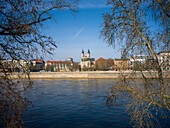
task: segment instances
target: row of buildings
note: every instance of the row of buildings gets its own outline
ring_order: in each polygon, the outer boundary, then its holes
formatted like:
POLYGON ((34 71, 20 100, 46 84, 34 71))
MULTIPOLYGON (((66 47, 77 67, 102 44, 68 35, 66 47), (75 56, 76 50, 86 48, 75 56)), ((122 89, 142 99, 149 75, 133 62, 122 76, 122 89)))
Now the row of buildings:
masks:
POLYGON ((37 72, 43 69, 44 67, 45 62, 41 59, 37 60, 36 59, 28 60, 21 60, 11 59, 9 60, 5 59, 1 59, 0 62, 0 71, 4 71, 17 72, 23 72, 28 71, 37 72))
POLYGON ((95 61, 95 59, 90 57, 90 53, 89 49, 87 55, 84 54, 84 50, 82 50, 81 61, 81 70, 85 70, 83 71, 90 70, 101 70, 105 71, 112 70, 116 71, 129 70, 156 70, 156 68, 160 65, 163 71, 164 70, 170 70, 170 51, 165 51, 159 52, 157 55, 159 64, 158 66, 151 55, 136 55, 132 57, 128 58, 130 59, 125 58, 119 59, 105 59, 101 57, 95 61))
MULTIPOLYGON (((45 62, 41 59, 23 60, 9 60, 3 59, 1 56, 0 61, 0 71, 4 70, 9 71, 15 72, 22 71, 20 72, 29 71, 33 72, 46 71, 50 72, 69 71, 97 71, 95 70, 104 71, 109 71, 111 70, 116 71, 135 70, 156 70, 156 69, 158 65, 157 65, 151 55, 136 55, 128 59, 122 58, 124 59, 114 59, 108 58, 110 59, 105 59, 101 57, 95 61, 95 58, 91 58, 90 54, 90 50, 89 49, 86 55, 84 52, 84 50, 82 50, 81 57, 81 63, 75 62, 74 63, 72 58, 67 58, 67 60, 65 61, 51 61, 49 60, 45 62)), ((159 62, 160 67, 161 65, 162 70, 170 70, 170 51, 163 51, 165 52, 160 52, 157 54, 159 62)))

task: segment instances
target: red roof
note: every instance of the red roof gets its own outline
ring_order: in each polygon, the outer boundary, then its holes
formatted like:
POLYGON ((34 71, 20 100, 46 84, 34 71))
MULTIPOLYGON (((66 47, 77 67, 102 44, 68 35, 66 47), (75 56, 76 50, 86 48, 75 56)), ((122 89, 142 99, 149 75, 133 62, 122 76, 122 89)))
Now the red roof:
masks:
POLYGON ((33 60, 35 61, 42 62, 44 61, 41 59, 37 60, 33 60))
POLYGON ((31 59, 26 61, 32 61, 41 62, 45 62, 41 59, 31 59))
POLYGON ((101 57, 97 60, 96 61, 102 60, 106 60, 105 59, 101 57))
POLYGON ((51 61, 49 60, 45 63, 73 63, 69 61, 51 61))

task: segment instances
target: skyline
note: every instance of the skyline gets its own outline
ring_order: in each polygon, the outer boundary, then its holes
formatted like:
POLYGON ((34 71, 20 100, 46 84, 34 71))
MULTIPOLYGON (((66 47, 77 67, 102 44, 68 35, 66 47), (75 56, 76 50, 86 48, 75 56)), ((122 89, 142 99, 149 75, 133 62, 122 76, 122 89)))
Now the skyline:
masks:
POLYGON ((106 1, 104 0, 96 0, 92 1, 88 0, 82 0, 81 2, 80 0, 79 8, 78 12, 77 12, 73 14, 71 11, 67 10, 59 10, 51 12, 55 15, 56 19, 55 18, 56 22, 52 21, 49 21, 46 23, 44 28, 42 28, 42 32, 47 35, 52 37, 56 43, 58 48, 53 51, 53 56, 44 56, 44 61, 51 60, 65 60, 69 57, 72 57, 76 62, 80 62, 82 48, 86 53, 89 49, 91 53, 91 57, 93 57, 97 59, 101 57, 106 58, 112 58, 112 59, 116 58, 120 58, 120 52, 116 46, 115 50, 112 46, 110 46, 100 38, 99 39, 101 29, 102 19, 102 14, 108 11, 109 11, 109 7, 106 6, 106 1))

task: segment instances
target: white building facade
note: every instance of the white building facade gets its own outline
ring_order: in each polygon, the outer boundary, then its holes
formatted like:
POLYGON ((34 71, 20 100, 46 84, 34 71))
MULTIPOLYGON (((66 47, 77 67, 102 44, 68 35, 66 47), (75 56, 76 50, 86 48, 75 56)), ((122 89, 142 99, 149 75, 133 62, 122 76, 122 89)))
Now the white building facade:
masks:
POLYGON ((159 63, 160 67, 161 65, 162 70, 170 70, 170 51, 162 51, 157 54, 159 63))

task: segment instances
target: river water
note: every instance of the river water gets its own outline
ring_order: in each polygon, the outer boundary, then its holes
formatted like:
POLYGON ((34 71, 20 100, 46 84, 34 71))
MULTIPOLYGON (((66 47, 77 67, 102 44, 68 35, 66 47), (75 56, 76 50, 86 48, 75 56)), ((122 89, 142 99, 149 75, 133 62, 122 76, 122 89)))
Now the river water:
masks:
MULTIPOLYGON (((124 103, 122 99, 118 106, 114 106, 114 109, 110 109, 109 107, 105 105, 106 98, 108 89, 113 86, 116 80, 106 79, 97 79, 95 80, 35 80, 33 86, 29 90, 28 98, 32 101, 34 106, 25 114, 25 126, 29 128, 88 128, 115 128, 119 127, 124 128, 133 127, 129 123, 130 119, 123 105, 124 103)), ((168 124, 164 126, 165 128, 168 124)))

